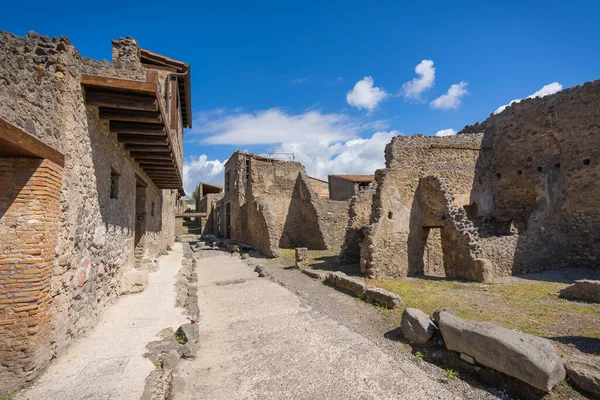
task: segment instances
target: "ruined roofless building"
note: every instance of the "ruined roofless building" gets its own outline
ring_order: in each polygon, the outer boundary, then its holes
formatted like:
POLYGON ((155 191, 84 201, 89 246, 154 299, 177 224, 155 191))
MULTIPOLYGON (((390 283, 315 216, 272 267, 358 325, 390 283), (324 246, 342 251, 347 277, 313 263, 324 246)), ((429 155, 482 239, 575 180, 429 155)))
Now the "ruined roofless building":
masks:
POLYGON ((102 309, 117 295, 142 286, 155 258, 174 241, 175 202, 181 192, 182 130, 191 125, 189 65, 141 49, 131 37, 113 41, 113 62, 83 59, 67 38, 49 38, 30 33, 24 38, 3 31, 0 35, 0 390, 8 389, 34 377, 69 341, 94 325, 102 309))
POLYGON ((435 137, 419 135, 395 137, 385 148, 386 168, 376 172, 377 187, 374 194, 370 224, 366 227, 365 238, 361 246, 361 271, 370 277, 399 277, 429 273, 437 276, 441 267, 448 277, 481 280, 477 271, 481 271, 481 260, 476 260, 471 251, 470 227, 464 224, 466 214, 462 206, 470 204, 470 195, 475 174, 475 166, 481 147, 482 133, 457 136, 435 137))
POLYGON ((254 246, 260 252, 271 257, 279 256, 279 248, 306 247, 313 249, 328 249, 341 247, 347 222, 348 203, 344 201, 334 201, 320 197, 313 188, 313 183, 322 186, 323 182, 311 183, 302 165, 298 162, 284 161, 262 157, 242 152, 234 152, 225 165, 224 197, 217 203, 218 232, 220 236, 254 246))
POLYGON ((600 236, 600 81, 595 81, 540 98, 528 99, 514 104, 483 122, 467 127, 455 137, 396 137, 386 148, 386 168, 377 172, 376 179, 378 186, 374 195, 370 224, 365 227, 365 239, 361 245, 361 265, 363 272, 372 277, 400 277, 426 274, 486 282, 497 277, 568 267, 598 268, 600 236))
POLYGON ((195 201, 196 205, 196 212, 201 213, 206 213, 206 215, 202 229, 202 234, 215 234, 218 230, 216 214, 216 204, 223 196, 223 186, 213 185, 201 182, 196 188, 196 197, 195 201))

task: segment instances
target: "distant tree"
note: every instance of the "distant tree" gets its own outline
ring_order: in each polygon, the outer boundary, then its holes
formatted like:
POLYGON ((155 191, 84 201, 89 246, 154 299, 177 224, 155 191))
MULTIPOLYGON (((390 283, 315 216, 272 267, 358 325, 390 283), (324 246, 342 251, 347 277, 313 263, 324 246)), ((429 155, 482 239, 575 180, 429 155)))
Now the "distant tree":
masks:
POLYGON ((197 193, 195 189, 192 193, 192 198, 195 200, 197 196, 197 193))

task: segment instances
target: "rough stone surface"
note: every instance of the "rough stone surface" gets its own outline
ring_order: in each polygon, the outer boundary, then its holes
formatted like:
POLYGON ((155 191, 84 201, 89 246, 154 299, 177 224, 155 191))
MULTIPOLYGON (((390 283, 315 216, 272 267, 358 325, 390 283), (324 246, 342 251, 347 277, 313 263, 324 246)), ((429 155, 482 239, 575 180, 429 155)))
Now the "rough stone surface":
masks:
POLYGON ((308 263, 309 257, 308 249, 304 247, 300 248, 296 248, 295 251, 295 267, 299 269, 303 269, 307 267, 308 267, 308 263))
POLYGON ((565 365, 567 375, 578 387, 591 394, 598 396, 600 396, 600 364, 598 361, 598 356, 586 356, 577 351, 565 365))
POLYGON ((368 300, 391 309, 395 309, 404 305, 404 303, 400 296, 394 293, 384 290, 384 289, 368 286, 365 292, 365 298, 368 300))
POLYGON ((136 293, 140 292, 144 290, 148 282, 148 270, 133 269, 124 273, 121 279, 120 284, 120 294, 125 294, 136 293))
POLYGON ((600 257, 600 220, 598 216, 600 197, 588 194, 597 192, 600 163, 599 153, 600 143, 600 79, 569 88, 548 96, 523 100, 512 104, 500 113, 491 115, 486 121, 466 127, 458 136, 469 136, 468 132, 484 132, 481 151, 478 160, 470 199, 478 205, 478 215, 484 219, 511 223, 518 229, 518 239, 508 250, 502 238, 506 235, 491 235, 490 243, 499 242, 500 246, 494 246, 499 258, 504 255, 505 261, 496 264, 497 274, 509 275, 568 267, 583 268, 598 268, 600 257))
POLYGON ((449 313, 456 316, 456 313, 452 310, 448 308, 444 307, 441 307, 434 311, 432 315, 432 319, 435 323, 439 325, 439 319, 440 313, 445 312, 449 313))
POLYGON ((196 343, 199 339, 199 331, 198 324, 184 324, 179 327, 175 333, 185 341, 185 343, 190 342, 196 343))
MULTIPOLYGON (((0 117, 65 155, 65 164, 62 174, 46 181, 56 183, 59 211, 55 218, 56 233, 48 238, 55 241, 52 252, 43 256, 51 258, 52 272, 45 275, 50 282, 40 282, 45 294, 36 297, 48 306, 49 314, 42 307, 38 313, 40 321, 23 340, 41 348, 13 353, 0 350, 0 360, 12 360, 9 368, 0 370, 0 390, 14 386, 35 376, 51 358, 65 348, 72 339, 80 336, 96 324, 102 310, 116 298, 120 289, 120 280, 124 272, 158 256, 173 241, 174 229, 176 190, 159 190, 117 139, 117 134, 110 131, 108 122, 99 118, 98 107, 85 105, 83 89, 79 81, 82 73, 146 81, 146 71, 139 59, 131 56, 139 53, 139 47, 133 39, 114 40, 113 62, 84 59, 67 38, 49 38, 31 32, 22 38, 6 32, 0 32, 0 117), (138 197, 138 207, 136 211, 136 175, 147 183, 144 198, 138 197), (111 170, 118 171, 118 198, 111 198, 111 170), (143 221, 136 219, 142 210, 146 213, 143 221)), ((8 331, 17 332, 2 315, 0 319, 0 349, 12 349, 18 338, 12 337, 10 347, 4 343, 8 331)), ((0 243, 10 243, 7 236, 14 231, 7 215, 0 220, 0 243)), ((161 72, 158 80, 167 79, 161 72)))
MULTIPOLYGON (((351 198, 348 211, 348 222, 339 258, 342 263, 347 264, 360 263, 361 247, 364 241, 366 227, 369 223, 370 219, 373 199, 377 186, 375 181, 367 187, 360 191, 359 194, 351 198)), ((365 274, 364 268, 361 272, 365 274)))
POLYGON ((430 137, 419 135, 394 137, 385 150, 386 168, 375 173, 377 187, 374 195, 370 223, 365 230, 365 239, 361 248, 361 268, 369 277, 384 278, 418 275, 437 269, 442 258, 446 275, 452 277, 481 280, 473 270, 477 249, 473 247, 475 230, 468 220, 463 206, 468 204, 483 134, 471 134, 462 136, 430 137), (441 239, 447 246, 431 245, 435 235, 428 237, 432 227, 443 227, 441 239), (442 248, 452 251, 442 255, 442 248))
POLYGON ((553 346, 548 340, 486 323, 462 319, 449 313, 443 312, 439 316, 439 325, 447 348, 473 357, 478 363, 516 378, 540 390, 549 391, 558 383, 565 379, 565 370, 562 363, 553 346))
POLYGON ((249 244, 266 256, 279 257, 279 248, 306 247, 310 249, 329 249, 341 246, 347 222, 348 203, 344 201, 334 201, 322 198, 314 190, 304 168, 300 163, 266 159, 242 152, 235 152, 226 163, 226 180, 224 196, 216 205, 218 219, 217 232, 220 236, 229 237, 236 241, 249 244), (226 231, 226 211, 230 210, 230 232, 226 231))
POLYGON ((310 277, 318 280, 323 281, 327 278, 328 272, 319 270, 309 269, 303 269, 301 272, 310 277))
POLYGON ((559 297, 576 300, 580 300, 584 301, 600 303, 600 281, 596 280, 578 280, 572 285, 565 288, 560 291, 559 297))
POLYGON ((406 308, 402 314, 401 327, 403 334, 409 341, 419 343, 425 343, 430 340, 434 333, 436 328, 429 316, 420 310, 415 308, 406 308))

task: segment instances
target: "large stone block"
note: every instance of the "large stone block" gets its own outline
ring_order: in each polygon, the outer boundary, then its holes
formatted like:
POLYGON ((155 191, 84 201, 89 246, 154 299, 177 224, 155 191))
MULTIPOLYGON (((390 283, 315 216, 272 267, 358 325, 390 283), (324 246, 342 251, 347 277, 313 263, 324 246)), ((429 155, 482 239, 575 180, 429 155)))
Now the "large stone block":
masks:
POLYGON ((404 305, 402 298, 398 295, 390 292, 386 290, 374 287, 368 286, 365 292, 365 298, 368 300, 391 309, 394 309, 404 305))
POLYGON ((148 281, 148 270, 132 269, 123 274, 120 285, 120 294, 124 294, 137 293, 143 291, 147 285, 148 281))
POLYGON ((546 339, 507 329, 488 323, 465 320, 446 312, 441 312, 439 316, 439 325, 447 348, 473 357, 478 363, 516 378, 542 391, 549 391, 558 383, 565 379, 565 369, 552 344, 546 339))
POLYGON ((566 372, 568 377, 580 388, 590 393, 600 397, 600 363, 597 356, 587 356, 578 352, 566 363, 566 372))
POLYGON ((563 298, 593 302, 600 303, 600 281, 596 280, 577 280, 574 284, 565 288, 561 290, 559 296, 563 298))
POLYGON ((404 335, 409 341, 419 343, 425 343, 430 340, 434 333, 436 328, 429 316, 420 310, 415 308, 406 308, 402 315, 401 328, 404 335))
POLYGON ((353 294, 359 297, 363 297, 367 289, 367 285, 362 281, 358 279, 349 277, 345 275, 341 274, 337 276, 335 284, 336 287, 340 289, 353 294))

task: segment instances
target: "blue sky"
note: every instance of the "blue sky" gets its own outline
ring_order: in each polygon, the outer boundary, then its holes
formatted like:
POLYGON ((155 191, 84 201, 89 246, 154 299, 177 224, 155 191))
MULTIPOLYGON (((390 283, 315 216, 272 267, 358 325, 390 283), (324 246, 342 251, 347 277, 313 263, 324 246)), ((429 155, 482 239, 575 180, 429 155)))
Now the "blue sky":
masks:
POLYGON ((173 2, 170 10, 167 2, 129 1, 93 3, 32 1, 3 4, 0 28, 24 36, 30 29, 49 36, 68 36, 84 57, 111 59, 111 39, 129 35, 137 39, 142 47, 192 64, 194 128, 185 132, 186 190, 201 180, 221 182, 222 163, 237 148, 261 153, 294 152, 310 173, 323 178, 330 173, 370 173, 383 165, 383 148, 393 135, 419 133, 433 135, 440 131, 448 133, 485 118, 505 103, 534 94, 546 86, 540 95, 599 78, 600 4, 596 1, 521 1, 494 2, 492 6, 481 1, 377 2, 337 1, 173 2), (414 72, 419 64, 421 74, 414 72))

